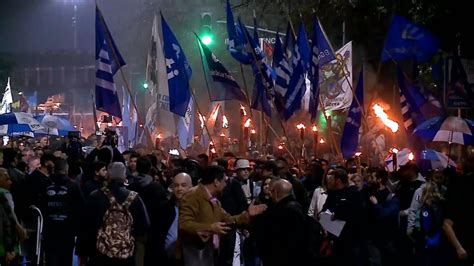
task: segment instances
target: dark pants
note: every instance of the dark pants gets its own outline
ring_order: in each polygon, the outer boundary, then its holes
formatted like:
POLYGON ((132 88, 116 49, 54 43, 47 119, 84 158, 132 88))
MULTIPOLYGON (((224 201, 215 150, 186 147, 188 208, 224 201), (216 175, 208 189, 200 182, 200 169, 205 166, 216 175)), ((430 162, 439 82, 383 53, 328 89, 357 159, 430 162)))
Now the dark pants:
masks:
POLYGON ((110 258, 104 255, 96 255, 90 262, 88 265, 91 266, 133 266, 135 265, 135 261, 134 257, 132 257, 125 259, 110 258))
POLYGON ((208 241, 203 248, 198 248, 194 246, 183 243, 182 247, 183 265, 186 266, 220 266, 219 264, 215 263, 216 255, 212 242, 208 241))
POLYGON ((70 239, 54 240, 49 240, 45 246, 45 256, 46 266, 68 266, 72 265, 74 245, 74 238, 70 239))

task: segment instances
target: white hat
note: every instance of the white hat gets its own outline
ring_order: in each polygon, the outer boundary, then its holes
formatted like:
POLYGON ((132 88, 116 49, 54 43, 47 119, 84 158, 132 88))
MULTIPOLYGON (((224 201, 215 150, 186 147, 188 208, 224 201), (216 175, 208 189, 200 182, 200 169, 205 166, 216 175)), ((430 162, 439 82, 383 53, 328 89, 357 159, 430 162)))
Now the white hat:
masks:
POLYGON ((249 169, 251 168, 250 165, 249 161, 246 159, 238 159, 236 163, 234 168, 235 170, 242 169, 249 169))

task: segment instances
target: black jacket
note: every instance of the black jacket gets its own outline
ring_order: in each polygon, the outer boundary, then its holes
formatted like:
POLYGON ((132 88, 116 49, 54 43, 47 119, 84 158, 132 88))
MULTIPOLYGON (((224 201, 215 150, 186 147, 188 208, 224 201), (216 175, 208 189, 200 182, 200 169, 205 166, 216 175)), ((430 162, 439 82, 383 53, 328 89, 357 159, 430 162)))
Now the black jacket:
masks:
POLYGON ((155 225, 150 229, 150 233, 147 240, 150 245, 150 251, 148 255, 146 255, 147 259, 147 264, 149 260, 150 262, 151 266, 153 262, 160 261, 160 265, 165 265, 163 266, 172 265, 173 260, 169 258, 165 250, 165 243, 168 232, 174 220, 178 214, 175 209, 176 201, 173 197, 159 208, 157 214, 158 218, 155 225))
POLYGON ((264 232, 266 241, 262 256, 263 264, 269 266, 282 266, 307 265, 308 261, 307 246, 305 224, 305 216, 301 206, 295 199, 293 195, 290 195, 280 201, 267 210, 264 232))
MULTIPOLYGON (((98 231, 103 224, 103 217, 110 205, 108 197, 100 190, 96 190, 90 194, 81 213, 81 221, 79 229, 80 229, 76 243, 76 254, 80 256, 95 256, 96 238, 98 231)), ((149 219, 144 205, 140 196, 137 196, 130 206, 129 209, 133 219, 133 233, 135 237, 142 236, 146 234, 149 227, 149 219)), ((123 185, 115 183, 111 183, 108 187, 119 203, 123 203, 131 192, 123 185)))

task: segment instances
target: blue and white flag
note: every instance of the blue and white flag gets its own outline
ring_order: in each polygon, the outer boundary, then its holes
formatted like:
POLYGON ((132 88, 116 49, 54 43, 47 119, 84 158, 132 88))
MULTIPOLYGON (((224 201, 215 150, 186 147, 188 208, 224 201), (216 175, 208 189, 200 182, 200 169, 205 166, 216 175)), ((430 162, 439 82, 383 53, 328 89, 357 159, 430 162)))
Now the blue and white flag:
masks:
POLYGON ((318 51, 318 53, 319 65, 322 66, 336 59, 336 57, 333 49, 325 32, 316 15, 314 15, 313 18, 313 40, 317 39, 318 51))
POLYGON ((96 108, 101 111, 106 112, 110 115, 122 119, 121 107, 113 77, 120 68, 126 64, 116 46, 103 17, 97 6, 96 9, 96 77, 96 85, 95 89, 96 97, 96 108))
POLYGON ((423 62, 427 61, 439 50, 440 44, 440 40, 424 28, 417 24, 401 16, 394 16, 392 20, 390 28, 386 37, 384 47, 382 51, 381 58, 382 63, 392 59, 395 60, 414 59, 419 62, 423 62))
POLYGON ((236 26, 233 15, 229 0, 227 0, 226 7, 227 21, 226 26, 227 24, 228 40, 227 45, 227 49, 236 60, 243 64, 251 64, 253 60, 253 56, 247 51, 246 46, 246 42, 243 30, 239 25, 236 26))
POLYGON ((187 150, 185 149, 192 144, 194 140, 194 122, 196 110, 195 110, 193 101, 189 101, 184 117, 180 117, 177 124, 177 133, 180 145, 183 150, 187 150))
POLYGON ((297 111, 301 108, 302 100, 306 90, 306 83, 305 76, 307 69, 308 64, 302 56, 308 56, 309 52, 308 39, 304 28, 304 24, 301 24, 299 30, 297 42, 295 48, 295 53, 292 59, 292 64, 294 69, 291 77, 285 97, 285 108, 284 119, 287 120, 297 111))
POLYGON ((214 101, 237 100, 247 104, 247 99, 245 94, 237 83, 234 78, 206 45, 203 45, 199 37, 196 35, 198 39, 203 52, 204 59, 206 63, 208 68, 214 84, 209 87, 210 101, 214 101))
POLYGON ((285 110, 284 103, 284 97, 286 93, 291 73, 291 68, 286 57, 286 54, 278 32, 277 31, 276 37, 273 54, 273 69, 275 69, 276 78, 275 81, 275 107, 280 115, 283 116, 285 110))
POLYGON ((344 158, 346 159, 354 156, 357 150, 359 143, 362 118, 362 114, 364 103, 364 82, 363 67, 360 73, 358 82, 355 94, 356 98, 352 100, 352 101, 346 121, 341 139, 341 150, 344 158))
POLYGON ((175 36, 162 15, 161 16, 162 31, 164 44, 164 53, 167 71, 170 102, 170 111, 180 116, 185 117, 191 97, 189 83, 192 74, 192 70, 182 49, 175 36))

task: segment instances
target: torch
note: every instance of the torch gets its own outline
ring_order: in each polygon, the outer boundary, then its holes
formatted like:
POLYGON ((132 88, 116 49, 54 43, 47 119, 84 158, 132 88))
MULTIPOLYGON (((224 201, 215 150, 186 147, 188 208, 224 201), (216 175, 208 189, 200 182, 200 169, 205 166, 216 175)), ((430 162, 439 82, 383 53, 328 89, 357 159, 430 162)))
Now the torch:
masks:
POLYGON ((256 131, 255 129, 251 129, 250 132, 250 146, 253 147, 255 145, 256 141, 256 131))
POLYGON ((313 125, 312 129, 313 137, 313 149, 314 157, 316 158, 317 149, 318 139, 318 130, 316 125, 313 125))
POLYGON ((301 157, 304 157, 304 148, 305 132, 305 127, 303 123, 301 123, 296 126, 297 128, 300 132, 300 136, 301 146, 302 144, 301 149, 301 157))
POLYGON ((397 153, 399 152, 397 148, 392 148, 391 153, 392 153, 393 161, 393 168, 392 166, 393 171, 396 171, 398 167, 398 162, 397 153))
POLYGON ((163 134, 159 133, 156 135, 155 142, 155 149, 158 150, 160 149, 160 145, 162 137, 162 135, 163 134))
POLYGON ((360 174, 362 173, 361 168, 361 160, 360 158, 361 152, 357 152, 355 153, 357 168, 357 173, 360 174))

